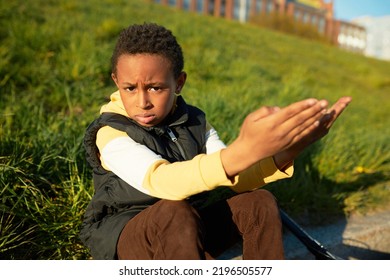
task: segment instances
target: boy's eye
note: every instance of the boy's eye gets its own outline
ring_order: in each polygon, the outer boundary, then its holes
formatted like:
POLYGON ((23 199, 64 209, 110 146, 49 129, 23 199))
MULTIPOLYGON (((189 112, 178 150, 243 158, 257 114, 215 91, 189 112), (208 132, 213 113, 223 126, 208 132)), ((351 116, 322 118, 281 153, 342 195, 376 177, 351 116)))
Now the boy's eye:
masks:
POLYGON ((132 92, 137 88, 133 86, 129 86, 131 87, 126 87, 125 90, 129 92, 132 92))
POLYGON ((150 86, 149 91, 156 92, 161 90, 161 88, 159 87, 151 87, 150 86))

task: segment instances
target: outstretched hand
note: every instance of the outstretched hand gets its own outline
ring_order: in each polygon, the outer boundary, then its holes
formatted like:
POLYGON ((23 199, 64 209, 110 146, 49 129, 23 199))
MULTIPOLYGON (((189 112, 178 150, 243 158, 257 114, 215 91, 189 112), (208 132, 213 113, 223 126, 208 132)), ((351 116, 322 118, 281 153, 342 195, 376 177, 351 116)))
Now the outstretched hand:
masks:
MULTIPOLYGON (((253 112, 246 117, 242 125, 239 136, 234 142, 221 152, 221 157, 222 163, 228 176, 233 176, 244 170, 253 164, 260 160, 270 156, 274 156, 284 151, 288 151, 292 152, 298 150, 302 147, 320 131, 318 128, 323 127, 331 126, 333 117, 323 119, 327 112, 328 101, 324 100, 317 100, 313 98, 294 103, 286 107, 281 109, 277 107, 263 107, 253 112)), ((283 153, 278 157, 279 163, 283 164, 286 155, 291 153, 283 153)), ((341 107, 340 104, 334 108, 338 115, 341 107)))
POLYGON ((277 166, 281 170, 292 161, 307 147, 318 140, 327 135, 330 129, 336 120, 352 100, 352 97, 341 97, 332 107, 325 111, 319 120, 318 125, 315 129, 311 131, 306 131, 305 135, 301 135, 301 139, 286 149, 274 155, 274 159, 277 166))

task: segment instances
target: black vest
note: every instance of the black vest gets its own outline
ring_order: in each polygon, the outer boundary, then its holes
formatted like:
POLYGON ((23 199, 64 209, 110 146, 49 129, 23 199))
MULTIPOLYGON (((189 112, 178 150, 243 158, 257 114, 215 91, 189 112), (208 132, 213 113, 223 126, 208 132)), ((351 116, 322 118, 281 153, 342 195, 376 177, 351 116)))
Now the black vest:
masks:
POLYGON ((104 113, 87 128, 84 140, 84 144, 86 151, 86 157, 93 170, 93 178, 95 190, 94 196, 87 208, 80 235, 81 240, 88 246, 94 259, 116 259, 116 244, 121 231, 127 222, 138 213, 159 200, 141 192, 126 183, 112 172, 106 170, 101 166, 98 149, 96 145, 96 135, 99 129, 104 126, 109 126, 125 132, 135 141, 147 147, 170 162, 189 160, 199 154, 206 152, 205 145, 206 122, 204 113, 200 109, 186 104, 180 96, 177 101, 177 107, 174 113, 166 118, 164 122, 155 127, 142 127, 129 118, 118 114, 110 113, 104 113))

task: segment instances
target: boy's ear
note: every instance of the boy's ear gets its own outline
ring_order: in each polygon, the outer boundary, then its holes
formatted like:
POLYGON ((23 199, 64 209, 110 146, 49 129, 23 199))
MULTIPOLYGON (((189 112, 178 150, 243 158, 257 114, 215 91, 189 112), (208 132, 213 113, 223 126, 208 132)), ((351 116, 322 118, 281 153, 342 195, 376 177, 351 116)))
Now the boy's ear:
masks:
POLYGON ((111 73, 111 77, 113 81, 114 81, 118 88, 118 84, 117 79, 114 73, 111 73))
POLYGON ((176 93, 180 93, 180 92, 182 89, 186 81, 186 80, 187 75, 185 71, 181 72, 178 78, 176 84, 177 82, 176 93))

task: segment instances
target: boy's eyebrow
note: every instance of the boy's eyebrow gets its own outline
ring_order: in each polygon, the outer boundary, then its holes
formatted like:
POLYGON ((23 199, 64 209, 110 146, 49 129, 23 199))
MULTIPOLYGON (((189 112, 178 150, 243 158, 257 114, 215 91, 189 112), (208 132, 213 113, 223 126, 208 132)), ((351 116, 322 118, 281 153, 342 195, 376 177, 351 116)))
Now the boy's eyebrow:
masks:
POLYGON ((146 83, 146 85, 151 86, 162 86, 166 84, 163 82, 149 82, 151 83, 146 83))
POLYGON ((120 86, 123 87, 135 87, 136 85, 132 83, 128 82, 124 82, 120 83, 120 86))
MULTIPOLYGON (((163 86, 166 84, 163 82, 156 81, 152 82, 148 82, 144 83, 144 85, 149 86, 163 86)), ((135 83, 125 81, 121 83, 123 86, 136 86, 137 83, 135 83)))

